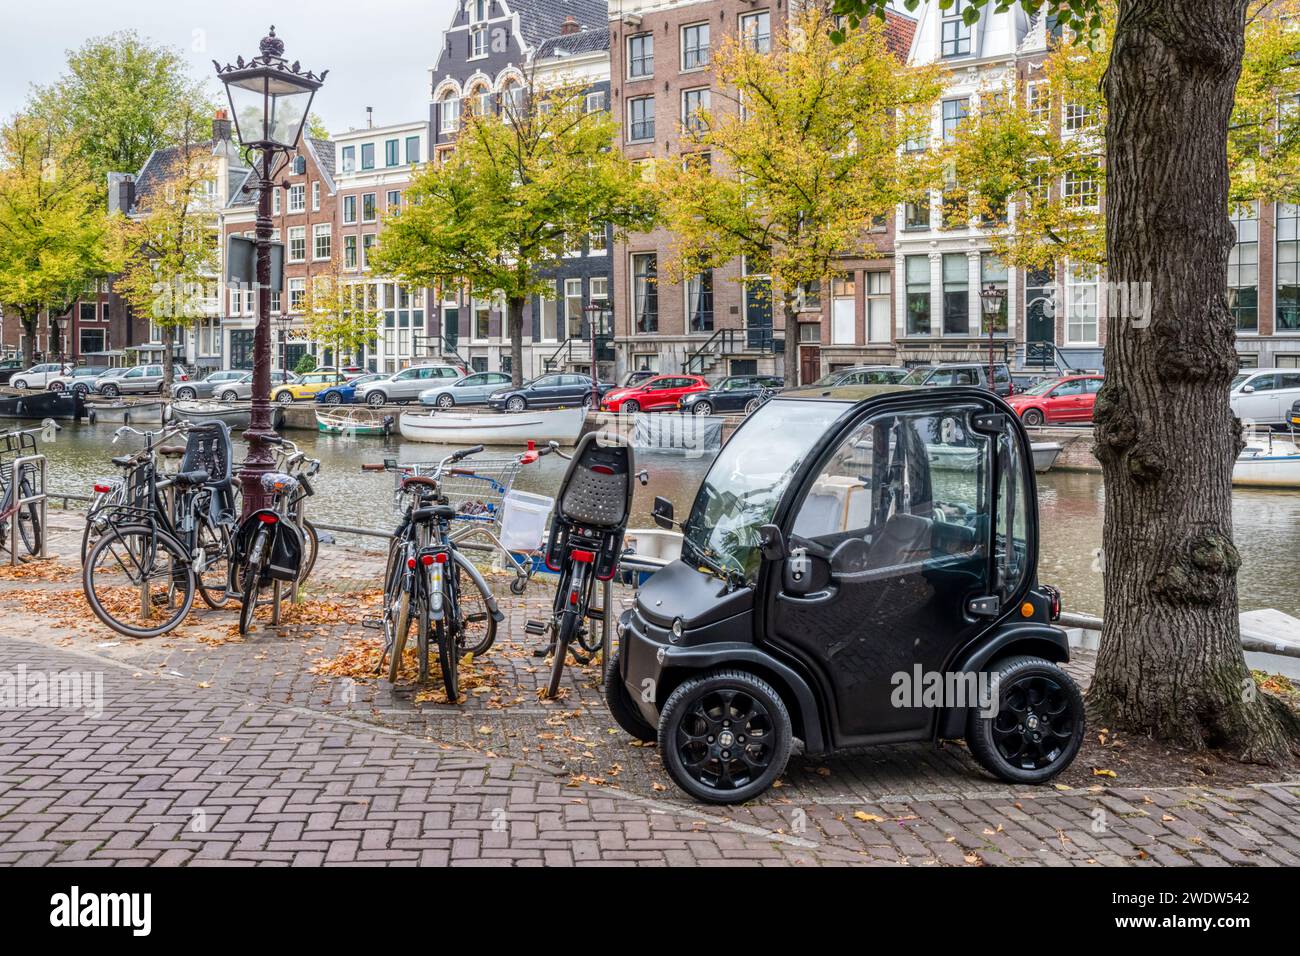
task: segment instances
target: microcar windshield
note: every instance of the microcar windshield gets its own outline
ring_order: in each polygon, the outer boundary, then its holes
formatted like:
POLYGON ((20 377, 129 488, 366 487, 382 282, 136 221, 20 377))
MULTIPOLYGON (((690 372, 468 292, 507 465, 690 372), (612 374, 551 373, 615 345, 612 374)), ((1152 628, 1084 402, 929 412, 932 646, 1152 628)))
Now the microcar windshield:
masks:
POLYGON ((701 486, 684 527, 683 558, 690 563, 740 575, 753 584, 759 564, 759 529, 772 521, 779 502, 807 454, 835 420, 851 407, 851 402, 773 400, 754 412, 723 447, 701 486))

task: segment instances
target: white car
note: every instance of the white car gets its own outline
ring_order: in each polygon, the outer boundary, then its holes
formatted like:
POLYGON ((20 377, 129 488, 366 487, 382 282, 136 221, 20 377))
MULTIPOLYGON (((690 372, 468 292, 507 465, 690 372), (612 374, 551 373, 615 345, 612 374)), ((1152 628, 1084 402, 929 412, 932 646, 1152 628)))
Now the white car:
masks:
POLYGON ((463 373, 457 367, 443 364, 428 364, 408 367, 387 378, 361 386, 356 391, 356 402, 376 406, 393 402, 407 402, 417 400, 423 392, 438 384, 463 378, 463 373))
POLYGON ((36 365, 29 369, 14 375, 10 383, 13 387, 23 389, 46 389, 54 377, 62 375, 70 375, 74 369, 71 364, 48 363, 36 365))
POLYGON ((1233 414, 1241 420, 1270 425, 1288 423, 1292 406, 1300 397, 1300 369, 1271 368, 1242 370, 1231 383, 1229 397, 1233 414))
POLYGON ((95 381, 107 370, 103 366, 79 366, 68 373, 55 375, 51 377, 47 383, 47 388, 52 391, 62 393, 66 391, 80 394, 84 397, 92 391, 95 381))

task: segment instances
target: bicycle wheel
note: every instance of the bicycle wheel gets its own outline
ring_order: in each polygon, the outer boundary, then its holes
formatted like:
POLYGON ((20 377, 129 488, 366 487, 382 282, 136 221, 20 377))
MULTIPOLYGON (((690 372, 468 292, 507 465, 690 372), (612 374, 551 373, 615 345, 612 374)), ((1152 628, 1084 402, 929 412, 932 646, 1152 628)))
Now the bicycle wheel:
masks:
POLYGON ((557 696, 568 653, 569 644, 573 639, 578 620, 578 612, 574 610, 565 610, 561 615, 553 654, 551 671, 548 686, 547 696, 552 699, 557 696))
POLYGON ((439 660, 446 695, 450 703, 457 703, 459 698, 458 685, 458 651, 457 644, 450 630, 446 625, 446 619, 435 621, 436 637, 438 646, 439 660))
POLYGON ((316 529, 309 519, 304 518, 302 524, 303 540, 304 546, 303 559, 297 584, 301 585, 305 583, 314 567, 317 557, 319 546, 319 537, 316 529))
POLYGON ((260 590, 259 583, 261 572, 261 564, 259 559, 253 557, 242 570, 243 577, 241 591, 241 603, 239 627, 239 633, 243 635, 247 634, 252 625, 260 590))
POLYGON ((195 586, 194 572, 184 547, 172 537, 147 525, 132 525, 108 530, 91 549, 83 569, 83 589, 88 602, 97 617, 114 630, 129 637, 146 638, 164 634, 178 626, 192 608, 195 586))
MULTIPOLYGON (((19 534, 29 555, 35 556, 39 553, 42 533, 38 504, 32 502, 22 507, 18 513, 19 534)), ((35 496, 34 485, 30 477, 24 473, 20 483, 20 497, 24 498, 35 496)))
POLYGON ((468 573, 464 571, 458 560, 453 570, 456 620, 456 640, 460 654, 471 653, 476 657, 486 653, 494 643, 497 623, 489 611, 487 600, 488 595, 468 573))
POLYGON ((196 577, 200 596, 211 609, 219 609, 225 605, 230 595, 230 558, 232 551, 230 529, 224 525, 213 525, 207 518, 199 520, 196 535, 196 543, 203 553, 203 567, 196 577))
POLYGON ((410 621, 410 590, 403 589, 393 610, 392 626, 391 654, 389 670, 389 680, 390 684, 396 684, 400 672, 402 655, 406 644, 410 621))

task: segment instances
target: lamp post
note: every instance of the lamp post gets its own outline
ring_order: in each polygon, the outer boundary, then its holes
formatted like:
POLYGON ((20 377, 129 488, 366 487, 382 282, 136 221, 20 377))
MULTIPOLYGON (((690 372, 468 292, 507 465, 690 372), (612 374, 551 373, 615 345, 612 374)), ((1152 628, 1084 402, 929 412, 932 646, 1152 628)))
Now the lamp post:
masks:
POLYGON ((272 219, 271 198, 275 178, 296 148, 316 90, 321 86, 328 72, 301 71, 298 62, 288 63, 284 57, 284 46, 272 26, 269 34, 260 41, 260 55, 247 62, 241 57, 224 67, 213 61, 218 77, 225 85, 240 146, 257 153, 256 284, 256 320, 253 354, 253 388, 250 425, 244 433, 249 450, 241 472, 245 516, 264 506, 266 497, 261 488, 261 476, 274 466, 269 439, 276 439, 270 405, 271 350, 270 301, 272 219))
POLYGON ((64 359, 67 348, 65 339, 66 340, 70 323, 71 314, 64 316, 60 316, 55 319, 55 323, 57 327, 59 343, 59 362, 61 370, 64 363, 64 359))
POLYGON ((588 320, 588 327, 591 344, 591 375, 593 386, 591 408, 597 412, 600 408, 600 394, 598 380, 598 343, 599 337, 604 328, 604 317, 606 313, 606 309, 604 305, 594 301, 584 308, 588 320))
POLYGON ((980 294, 982 313, 988 331, 989 341, 988 362, 989 360, 988 383, 990 390, 996 391, 994 384, 994 336, 996 325, 996 320, 1000 314, 1002 307, 1007 295, 1007 291, 990 283, 980 294))

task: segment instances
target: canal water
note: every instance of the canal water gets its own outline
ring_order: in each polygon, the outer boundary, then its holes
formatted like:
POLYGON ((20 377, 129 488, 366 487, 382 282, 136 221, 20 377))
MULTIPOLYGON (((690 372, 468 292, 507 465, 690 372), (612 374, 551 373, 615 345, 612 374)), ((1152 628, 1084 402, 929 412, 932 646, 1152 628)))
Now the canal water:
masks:
MULTIPOLYGON (((400 462, 435 461, 451 450, 399 438, 329 436, 307 431, 290 431, 286 435, 323 464, 308 514, 322 523, 385 529, 394 527, 399 517, 391 473, 362 472, 360 464, 394 458, 400 462)), ((1038 476, 1041 544, 1039 579, 1062 587, 1068 611, 1100 615, 1102 608, 1102 581, 1097 553, 1100 547, 1104 502, 1103 485, 1099 473, 1053 472, 1038 476)), ((1238 489, 1234 494, 1234 532, 1243 561, 1240 577, 1240 603, 1243 610, 1270 607, 1300 617, 1300 590, 1296 557, 1300 554, 1300 492, 1275 492, 1238 489)), ((41 449, 48 457, 51 490, 89 495, 95 479, 114 473, 107 459, 140 446, 134 437, 112 445, 113 424, 66 423, 53 442, 42 442, 41 449)), ((632 526, 652 526, 651 507, 656 494, 671 499, 684 516, 712 457, 684 457, 681 453, 639 453, 636 464, 650 473, 649 485, 636 488, 632 526)), ((553 496, 567 463, 554 454, 521 469, 515 488, 553 496)), ((479 459, 499 456, 504 450, 488 449, 479 459)), ((237 446, 236 459, 242 458, 244 448, 237 446)))

